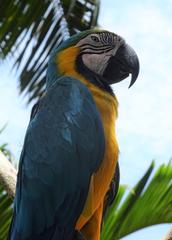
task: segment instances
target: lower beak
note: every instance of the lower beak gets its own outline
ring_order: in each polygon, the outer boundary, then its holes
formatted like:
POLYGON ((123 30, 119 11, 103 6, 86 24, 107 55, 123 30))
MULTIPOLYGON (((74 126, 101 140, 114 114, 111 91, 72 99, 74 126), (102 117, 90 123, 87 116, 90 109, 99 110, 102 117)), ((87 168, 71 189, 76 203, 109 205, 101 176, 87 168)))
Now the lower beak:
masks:
POLYGON ((135 82, 138 76, 139 72, 139 60, 134 50, 127 44, 123 44, 117 51, 116 54, 109 59, 109 62, 103 74, 103 75, 107 82, 108 80, 108 84, 111 84, 119 82, 128 77, 130 73, 132 75, 131 80, 129 87, 131 87, 135 82))

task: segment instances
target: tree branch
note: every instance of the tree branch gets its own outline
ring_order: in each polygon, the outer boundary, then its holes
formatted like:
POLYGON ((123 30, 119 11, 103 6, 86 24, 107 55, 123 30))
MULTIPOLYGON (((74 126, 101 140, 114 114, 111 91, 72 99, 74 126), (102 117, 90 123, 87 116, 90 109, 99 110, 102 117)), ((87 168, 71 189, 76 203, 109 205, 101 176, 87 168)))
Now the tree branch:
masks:
POLYGON ((11 198, 14 198, 15 194, 16 181, 17 177, 17 171, 14 167, 8 160, 2 152, 0 150, 0 182, 4 187, 8 194, 11 198))
POLYGON ((172 229, 170 229, 170 230, 165 236, 162 240, 172 240, 172 229))

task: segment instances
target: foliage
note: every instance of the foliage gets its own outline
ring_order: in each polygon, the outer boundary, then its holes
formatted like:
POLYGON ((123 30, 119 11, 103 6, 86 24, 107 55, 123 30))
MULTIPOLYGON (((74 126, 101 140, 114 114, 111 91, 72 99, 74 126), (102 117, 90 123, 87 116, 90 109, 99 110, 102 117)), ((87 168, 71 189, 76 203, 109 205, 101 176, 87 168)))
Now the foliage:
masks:
MULTIPOLYGON (((152 163, 144 175, 132 190, 127 195, 127 188, 121 185, 118 193, 117 198, 108 212, 104 222, 101 236, 101 240, 116 240, 126 236, 131 233, 143 228, 157 224, 164 223, 168 223, 172 222, 172 177, 172 164, 163 164, 152 174, 154 167, 154 163, 152 163)), ((2 186, 0 186, 0 240, 6 239, 11 218, 12 214, 12 201, 7 195, 2 186)))
POLYGON ((110 208, 104 223, 101 240, 115 240, 120 239, 123 237, 140 229, 157 224, 166 223, 172 223, 172 166, 171 161, 168 165, 163 164, 159 167, 152 177, 151 176, 152 172, 154 168, 154 163, 153 161, 145 174, 136 185, 130 193, 126 196, 126 188, 121 186, 116 200, 111 208, 110 208))
MULTIPOLYGON (((9 149, 8 148, 8 144, 6 143, 4 143, 0 145, 0 151, 4 153, 4 154, 8 159, 10 162, 13 162, 13 156, 9 149)), ((5 129, 7 125, 6 123, 0 130, 0 136, 5 129)))
MULTIPOLYGON (((0 185, 0 240, 2 240, 6 239, 6 238, 8 231, 11 220, 12 212, 12 202, 13 202, 11 198, 7 195, 7 193, 4 189, 2 185, 0 185)), ((0 151, 2 151, 7 158, 11 161, 13 160, 13 158, 11 153, 7 146, 8 146, 7 144, 4 144, 0 145, 0 151)), ((0 133, 1 135, 6 126, 5 124, 4 127, 0 129, 0 133)))
POLYGON ((11 221, 12 211, 12 199, 10 199, 6 192, 0 184, 0 240, 2 240, 6 239, 8 233, 9 227, 11 221))
POLYGON ((20 74, 20 91, 27 93, 30 101, 39 98, 42 94, 45 88, 45 80, 48 58, 50 53, 54 46, 59 44, 70 35, 83 30, 89 29, 97 25, 97 20, 99 9, 99 0, 42 0, 41 2, 38 0, 8 0, 4 1, 0 0, 1 11, 0 18, 0 37, 1 41, 0 46, 0 57, 5 58, 8 56, 12 56, 12 60, 14 60, 13 66, 17 69, 20 74))

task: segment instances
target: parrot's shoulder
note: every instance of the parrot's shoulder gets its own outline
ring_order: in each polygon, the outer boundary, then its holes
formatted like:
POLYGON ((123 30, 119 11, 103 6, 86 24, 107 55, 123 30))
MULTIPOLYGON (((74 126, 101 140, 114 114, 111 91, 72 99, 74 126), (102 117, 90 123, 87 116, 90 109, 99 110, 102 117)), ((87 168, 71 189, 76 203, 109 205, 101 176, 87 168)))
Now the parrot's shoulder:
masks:
MULTIPOLYGON (((90 111, 92 111, 97 115, 95 116, 99 115, 98 111, 91 92, 83 83, 72 77, 65 76, 58 78, 57 79, 50 87, 49 87, 44 95, 33 107, 31 113, 31 121, 36 116, 40 109, 44 109, 55 110, 55 114, 59 114, 62 110, 66 112, 70 104, 70 109, 72 114, 72 111, 82 111, 82 114, 85 114, 85 110, 83 109, 82 108, 85 103, 89 103, 89 109, 87 109, 87 113, 90 111)), ((100 118, 100 116, 97 117, 100 118)))
POLYGON ((75 92, 77 94, 79 89, 81 95, 86 96, 91 100, 93 101, 92 95, 90 91, 87 87, 87 86, 77 79, 73 78, 75 77, 66 76, 62 76, 64 77, 57 78, 57 79, 48 89, 46 94, 51 94, 53 92, 58 91, 58 92, 58 96, 61 92, 61 94, 69 92, 75 92), (61 91, 58 90, 63 90, 61 91))
MULTIPOLYGON (((43 149, 42 144, 46 144, 45 139, 51 140, 51 148, 57 149, 56 145, 66 147, 67 151, 69 152, 74 150, 74 146, 79 145, 81 149, 87 148, 88 153, 93 148, 93 159, 96 155, 96 159, 89 163, 94 166, 91 169, 95 171, 100 164, 104 151, 104 132, 100 114, 97 108, 90 90, 83 84, 74 78, 64 76, 57 80, 48 90, 45 95, 33 109, 30 123, 27 130, 26 139, 31 147, 35 144, 37 145, 33 148, 37 151, 41 151, 42 156, 43 149), (67 147, 66 142, 72 144, 67 147), (43 139, 38 139, 38 136, 43 139), (55 131, 57 135, 54 135, 55 131)), ((45 157, 47 152, 45 148, 44 157, 45 157)))

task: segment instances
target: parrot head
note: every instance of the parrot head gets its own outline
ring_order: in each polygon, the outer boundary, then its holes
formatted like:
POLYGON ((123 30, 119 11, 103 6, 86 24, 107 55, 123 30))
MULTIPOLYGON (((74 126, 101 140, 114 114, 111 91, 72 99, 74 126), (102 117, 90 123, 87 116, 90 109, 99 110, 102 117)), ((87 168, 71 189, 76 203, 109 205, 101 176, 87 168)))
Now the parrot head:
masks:
MULTIPOLYGON (((133 85, 137 78, 139 73, 139 61, 137 56, 135 52, 125 41, 122 37, 114 33, 108 31, 100 30, 88 30, 77 34, 73 36, 64 42, 57 48, 53 52, 49 66, 52 67, 53 62, 56 66, 56 69, 59 75, 65 75, 72 76, 79 79, 83 76, 94 84, 106 89, 110 85, 121 81, 126 78, 131 74, 131 81, 129 87, 133 85)), ((52 80, 52 74, 51 77, 52 80)))

